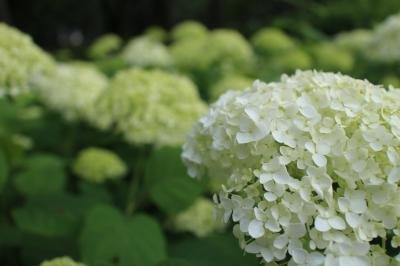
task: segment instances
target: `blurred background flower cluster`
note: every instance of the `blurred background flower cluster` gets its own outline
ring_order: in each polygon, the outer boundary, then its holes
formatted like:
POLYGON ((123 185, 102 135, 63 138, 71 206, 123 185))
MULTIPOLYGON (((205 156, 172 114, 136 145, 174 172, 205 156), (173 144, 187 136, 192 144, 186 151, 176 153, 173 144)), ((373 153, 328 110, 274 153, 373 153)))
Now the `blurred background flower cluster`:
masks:
POLYGON ((86 266, 242 266, 260 265, 258 259, 250 255, 244 255, 231 233, 232 225, 223 223, 214 210, 213 195, 221 189, 223 179, 190 179, 181 160, 181 147, 192 126, 220 96, 229 90, 241 90, 251 85, 256 78, 266 82, 277 81, 283 73, 291 74, 298 70, 313 69, 343 73, 389 87, 400 88, 400 2, 396 0, 359 0, 349 1, 287 0, 283 1, 239 0, 152 1, 106 0, 38 0, 34 1, 0 0, 0 117, 0 265, 86 266))

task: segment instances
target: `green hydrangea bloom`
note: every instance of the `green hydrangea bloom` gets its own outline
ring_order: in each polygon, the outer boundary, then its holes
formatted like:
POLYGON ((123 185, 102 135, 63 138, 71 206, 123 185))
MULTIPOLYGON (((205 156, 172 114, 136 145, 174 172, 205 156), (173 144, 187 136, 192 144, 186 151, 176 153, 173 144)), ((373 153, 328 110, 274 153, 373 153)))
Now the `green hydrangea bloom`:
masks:
POLYGON ((276 28, 263 28, 256 32, 251 38, 251 42, 256 51, 257 52, 263 55, 271 55, 283 52, 291 49, 296 48, 296 42, 289 36, 281 30, 276 28))
POLYGON ((382 79, 382 83, 385 87, 389 87, 391 86, 396 88, 400 88, 400 79, 395 75, 391 74, 386 76, 382 79))
POLYGON ((309 69, 312 65, 312 59, 310 55, 309 55, 304 51, 300 49, 293 49, 285 52, 278 56, 275 56, 272 60, 272 64, 274 64, 276 68, 282 72, 291 72, 298 69, 304 70, 309 69))
POLYGON ((372 60, 389 63, 396 62, 400 61, 400 51, 399 47, 400 41, 400 14, 396 14, 388 18, 380 24, 373 30, 372 35, 369 41, 364 50, 365 56, 372 60))
POLYGON ((341 48, 331 43, 323 43, 316 45, 312 48, 311 53, 313 55, 315 62, 317 68, 321 70, 328 71, 334 71, 347 72, 351 71, 354 65, 354 58, 351 52, 347 50, 341 48))
POLYGON ((190 21, 185 21, 180 23, 173 28, 171 33, 173 40, 178 41, 178 40, 189 39, 197 38, 206 36, 208 32, 207 28, 205 26, 198 22, 188 20, 190 21))
POLYGON ((162 28, 158 26, 150 26, 152 27, 147 28, 145 32, 144 31, 144 36, 150 39, 158 42, 162 42, 166 40, 168 35, 166 31, 162 28))
POLYGON ((94 43, 89 47, 88 52, 89 57, 93 59, 99 59, 104 58, 108 56, 112 53, 118 50, 121 46, 123 41, 122 40, 118 35, 112 34, 105 34, 94 41, 94 43))
POLYGON ((213 101, 217 100, 220 96, 229 90, 242 90, 252 84, 252 79, 249 78, 244 76, 238 75, 228 75, 221 79, 212 86, 210 92, 210 97, 212 101, 213 101))
POLYGON ((115 125, 117 131, 123 134, 126 139, 131 142, 137 144, 153 143, 161 145, 171 145, 183 143, 184 137, 194 121, 206 110, 206 106, 200 99, 195 86, 189 79, 159 70, 152 70, 130 69, 118 73, 111 81, 109 89, 102 94, 98 103, 97 116, 92 122, 101 128, 108 128, 115 125))
POLYGON ((350 51, 356 52, 360 51, 365 48, 371 37, 371 31, 363 29, 358 29, 351 31, 347 32, 343 32, 336 35, 334 41, 335 44, 340 47, 346 49, 350 51))
POLYGON ((175 66, 181 70, 190 72, 197 71, 206 71, 210 64, 210 57, 203 51, 207 51, 207 38, 203 37, 204 38, 190 39, 186 39, 175 42, 170 46, 170 52, 175 66))
POLYGON ((174 227, 177 231, 186 232, 190 232, 199 237, 204 237, 217 230, 222 228, 223 226, 222 220, 218 219, 215 212, 215 206, 213 202, 205 198, 200 198, 190 207, 186 210, 180 213, 173 219, 174 227))
POLYGON ((84 264, 73 261, 71 258, 65 256, 65 257, 56 258, 54 259, 45 261, 40 264, 40 266, 85 266, 84 264))
POLYGON ((97 183, 101 183, 109 179, 114 179, 122 176, 127 172, 127 168, 124 162, 114 153, 108 150, 104 149, 91 147, 86 149, 82 150, 75 161, 73 166, 73 170, 75 174, 84 179, 90 182, 97 183))
POLYGON ((167 48, 164 44, 155 41, 145 37, 139 37, 131 40, 125 47, 122 52, 122 57, 128 64, 132 66, 145 67, 167 67, 172 64, 172 60, 167 48))
POLYGON ((34 44, 30 37, 14 28, 0 22, 0 95, 5 94, 16 95, 23 91, 27 90, 33 77, 50 72, 53 66, 53 62, 51 57, 34 44))
POLYGON ((38 94, 41 101, 50 108, 60 112, 66 119, 73 120, 78 118, 89 119, 93 116, 96 116, 94 108, 95 101, 101 92, 107 88, 108 81, 107 78, 98 71, 91 65, 87 63, 70 63, 68 64, 59 64, 53 74, 46 77, 42 77, 35 79, 35 88, 37 88, 38 94))

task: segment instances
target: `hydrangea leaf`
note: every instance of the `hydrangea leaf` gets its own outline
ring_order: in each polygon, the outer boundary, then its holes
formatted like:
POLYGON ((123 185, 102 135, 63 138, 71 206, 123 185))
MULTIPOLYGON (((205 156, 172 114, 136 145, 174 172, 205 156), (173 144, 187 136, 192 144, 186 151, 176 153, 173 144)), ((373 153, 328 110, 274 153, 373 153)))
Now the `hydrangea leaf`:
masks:
POLYGON ((248 266, 259 265, 258 259, 250 255, 244 256, 236 241, 232 236, 226 234, 224 235, 218 235, 200 239, 192 238, 183 240, 172 247, 170 253, 173 257, 185 259, 190 262, 195 266, 218 266, 222 265, 239 266, 245 265, 248 266))
POLYGON ((148 162, 146 170, 146 184, 148 187, 150 194, 150 198, 162 211, 169 213, 176 213, 190 206, 194 201, 202 192, 202 185, 197 181, 192 179, 187 176, 185 168, 180 158, 181 148, 165 147, 155 151, 152 155, 148 162))
POLYGON ((31 157, 23 164, 24 170, 15 177, 14 182, 16 187, 19 192, 25 195, 31 195, 48 194, 60 192, 64 189, 66 176, 65 176, 63 163, 61 159, 57 157, 52 155, 42 154, 38 154, 31 157))
POLYGON ((8 170, 9 172, 8 166, 4 152, 0 149, 0 193, 7 179, 8 175, 8 170))
POLYGON ((80 240, 80 249, 83 262, 89 265, 137 266, 151 266, 161 261, 166 257, 165 242, 161 229, 157 222, 150 217, 145 215, 137 215, 131 218, 126 218, 116 209, 110 206, 102 205, 94 208, 87 214, 80 240))

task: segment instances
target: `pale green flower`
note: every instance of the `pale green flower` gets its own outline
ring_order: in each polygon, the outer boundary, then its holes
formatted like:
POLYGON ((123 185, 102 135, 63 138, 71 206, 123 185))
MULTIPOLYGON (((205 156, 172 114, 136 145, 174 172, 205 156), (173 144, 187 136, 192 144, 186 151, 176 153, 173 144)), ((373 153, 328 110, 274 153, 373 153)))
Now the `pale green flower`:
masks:
POLYGON ((259 53, 265 55, 269 55, 280 54, 285 51, 293 49, 297 46, 295 41, 288 35, 281 30, 277 28, 263 28, 256 32, 251 38, 251 42, 255 50, 259 53))
POLYGON ((56 258, 51 260, 47 260, 41 263, 40 266, 85 266, 84 264, 75 262, 71 258, 67 257, 59 257, 61 258, 56 258))
POLYGON ((274 56, 270 59, 271 63, 274 67, 274 68, 279 70, 282 72, 291 72, 298 69, 303 70, 309 69, 312 65, 312 59, 310 55, 309 55, 304 51, 300 49, 291 49, 279 55, 274 56))
POLYGON ((121 133, 128 141, 137 144, 154 143, 160 145, 171 145, 183 143, 184 137, 191 127, 193 122, 206 110, 206 106, 200 99, 195 86, 189 79, 159 70, 151 70, 132 69, 119 72, 111 81, 109 89, 104 92, 97 103, 97 115, 92 122, 101 128, 108 128, 115 126, 116 131, 121 133))
POLYGON ((372 35, 371 31, 363 29, 356 29, 356 30, 345 32, 340 33, 335 36, 334 41, 335 45, 339 46, 340 47, 354 52, 358 52, 363 50, 369 41, 372 35))
POLYGON ((107 87, 108 81, 106 77, 98 71, 91 65, 87 63, 77 63, 59 64, 56 68, 54 72, 46 77, 41 76, 35 79, 34 83, 38 93, 39 99, 48 107, 61 113, 66 119, 73 120, 81 118, 84 119, 89 119, 92 117, 97 115, 95 109, 95 102, 102 91, 104 91, 107 87))
POLYGON ((316 45, 312 47, 311 54, 313 55, 315 62, 315 66, 318 70, 329 71, 334 71, 347 72, 351 71, 354 65, 354 58, 351 52, 345 49, 339 47, 331 43, 322 43, 316 45))
POLYGON ((180 23, 173 28, 171 33, 172 37, 173 40, 178 41, 186 39, 193 39, 206 36, 208 32, 207 28, 205 26, 198 22, 188 20, 190 21, 185 21, 180 23))
POLYGON ((210 90, 210 97, 212 101, 214 101, 218 99, 221 95, 229 90, 242 90, 251 85, 253 81, 249 78, 244 76, 238 75, 227 75, 213 85, 210 90))
POLYGON ((127 172, 127 168, 124 162, 119 158, 117 154, 105 149, 91 147, 83 150, 79 153, 73 165, 73 169, 74 173, 83 179, 95 183, 102 183, 109 179, 114 179, 122 177, 127 172))
POLYGON ((388 18, 380 24, 376 26, 372 33, 371 37, 364 50, 365 56, 370 59, 375 61, 391 63, 400 61, 400 50, 398 49, 400 42, 400 14, 396 14, 388 18))
POLYGON ((173 220, 174 228, 178 231, 186 232, 190 232, 199 237, 204 237, 219 229, 223 228, 223 222, 216 217, 215 206, 212 201, 205 198, 200 198, 190 207, 186 210, 178 214, 173 220))
MULTIPOLYGON (((280 81, 267 84, 257 81, 243 91, 230 91, 223 95, 211 107, 208 113, 195 124, 184 145, 182 157, 192 177, 228 178, 215 200, 219 211, 226 221, 231 219, 234 223, 234 233, 245 251, 255 254, 266 262, 282 263, 289 257, 289 265, 378 265, 387 266, 396 263, 375 240, 379 238, 391 240, 393 230, 397 233, 400 223, 400 112, 398 106, 400 99, 399 90, 374 85, 365 80, 359 80, 340 74, 311 71, 298 71, 292 76, 283 75, 280 81)), ((399 242, 395 238, 392 243, 395 248, 399 242)))
POLYGON ((116 52, 122 45, 122 39, 117 35, 113 34, 109 33, 111 34, 106 34, 101 36, 94 41, 89 48, 88 53, 89 57, 93 59, 98 59, 105 58, 114 52, 116 52))
POLYGON ((31 37, 3 23, 0 23, 0 96, 3 94, 17 95, 22 91, 26 91, 29 87, 32 78, 41 75, 46 74, 52 70, 53 66, 53 61, 51 57, 34 44, 31 37))
POLYGON ((158 26, 152 26, 148 28, 147 28, 145 32, 144 31, 144 36, 150 39, 158 42, 162 42, 166 40, 167 36, 167 32, 162 28, 158 26))
POLYGON ((167 48, 164 44, 153 40, 146 37, 137 37, 128 42, 128 43, 124 48, 120 56, 131 66, 144 67, 167 67, 172 64, 172 60, 167 48))
POLYGON ((175 66, 181 70, 191 72, 205 72, 209 67, 211 63, 211 58, 204 52, 207 48, 207 38, 203 37, 204 38, 186 39, 175 42, 171 45, 169 49, 175 66))

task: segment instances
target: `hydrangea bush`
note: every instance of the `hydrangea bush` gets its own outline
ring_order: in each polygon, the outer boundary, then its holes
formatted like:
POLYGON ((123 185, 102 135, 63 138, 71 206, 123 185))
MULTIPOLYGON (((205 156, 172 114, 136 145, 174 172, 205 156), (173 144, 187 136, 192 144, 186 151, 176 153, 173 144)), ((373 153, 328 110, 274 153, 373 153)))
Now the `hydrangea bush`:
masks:
POLYGON ((150 70, 130 69, 118 73, 110 82, 110 87, 100 96, 96 109, 97 113, 92 122, 103 129, 114 127, 119 132, 130 142, 136 144, 147 144, 154 143, 158 145, 174 145, 183 143, 184 137, 194 121, 205 112, 206 107, 199 97, 198 93, 195 86, 188 78, 172 74, 159 70, 150 70))
POLYGON ((53 67, 53 62, 52 58, 34 44, 30 36, 27 35, 14 28, 0 22, 0 95, 6 94, 15 95, 19 94, 22 91, 28 90, 30 83, 34 77, 45 74, 51 71, 53 67))
POLYGON ((249 88, 242 92, 229 92, 222 96, 195 125, 184 146, 182 156, 191 176, 198 177, 206 174, 213 178, 225 175, 228 179, 215 199, 225 221, 232 220, 235 225, 233 230, 243 249, 260 257, 266 262, 294 265, 398 265, 397 260, 387 254, 388 245, 396 249, 399 245, 399 218, 400 214, 399 179, 400 133, 398 105, 400 94, 391 88, 387 91, 364 80, 359 80, 340 74, 311 71, 299 71, 293 76, 283 75, 280 81, 267 84, 257 81, 249 88))

